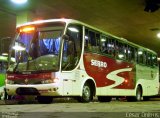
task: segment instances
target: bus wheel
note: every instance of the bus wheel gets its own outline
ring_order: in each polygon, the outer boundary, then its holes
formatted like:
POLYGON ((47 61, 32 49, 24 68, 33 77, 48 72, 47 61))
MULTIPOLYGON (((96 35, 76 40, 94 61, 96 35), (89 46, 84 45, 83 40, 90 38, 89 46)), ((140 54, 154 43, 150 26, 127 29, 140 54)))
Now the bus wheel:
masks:
POLYGON ((149 101, 150 98, 148 96, 144 96, 146 97, 143 97, 143 101, 149 101))
POLYGON ((46 104, 52 103, 53 99, 53 97, 49 96, 37 96, 37 99, 39 103, 46 104))
POLYGON ((82 96, 82 97, 79 98, 81 99, 77 100, 84 103, 86 103, 90 102, 93 98, 93 93, 92 93, 90 85, 86 83, 83 87, 82 96))
POLYGON ((110 102, 112 98, 113 97, 107 96, 98 96, 98 101, 103 102, 110 102))
POLYGON ((142 90, 140 86, 138 86, 136 92, 135 101, 141 101, 142 99, 142 90))
POLYGON ((136 96, 132 97, 134 96, 129 96, 127 97, 127 101, 130 102, 141 101, 142 99, 142 90, 140 86, 138 86, 136 90, 136 96))

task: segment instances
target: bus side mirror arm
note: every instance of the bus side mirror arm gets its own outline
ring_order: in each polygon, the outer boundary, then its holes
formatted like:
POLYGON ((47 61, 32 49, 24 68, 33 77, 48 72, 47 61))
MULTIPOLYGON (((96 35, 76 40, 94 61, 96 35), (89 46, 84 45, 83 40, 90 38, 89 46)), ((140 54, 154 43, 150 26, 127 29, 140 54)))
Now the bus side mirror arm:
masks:
POLYGON ((69 41, 69 36, 65 34, 65 35, 62 36, 62 40, 63 39, 67 41, 69 41))

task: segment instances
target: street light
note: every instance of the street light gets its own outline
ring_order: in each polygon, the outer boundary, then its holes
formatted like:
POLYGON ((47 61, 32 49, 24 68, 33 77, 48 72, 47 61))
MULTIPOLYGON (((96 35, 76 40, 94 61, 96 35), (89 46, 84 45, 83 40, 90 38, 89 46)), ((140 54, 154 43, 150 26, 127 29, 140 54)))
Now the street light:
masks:
POLYGON ((157 35, 158 38, 160 38, 160 31, 157 35))
POLYGON ((29 0, 12 0, 10 1, 16 4, 23 4, 27 2, 29 0))

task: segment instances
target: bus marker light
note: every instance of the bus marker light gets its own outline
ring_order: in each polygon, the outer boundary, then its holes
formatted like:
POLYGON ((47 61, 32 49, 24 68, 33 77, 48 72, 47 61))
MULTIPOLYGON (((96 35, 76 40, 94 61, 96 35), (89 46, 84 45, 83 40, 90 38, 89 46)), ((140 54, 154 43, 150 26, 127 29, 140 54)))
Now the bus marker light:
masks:
POLYGON ((125 83, 128 83, 128 80, 125 79, 125 83))
POLYGON ((20 31, 21 32, 27 32, 25 33, 30 32, 35 30, 35 27, 28 26, 28 27, 21 28, 20 31))

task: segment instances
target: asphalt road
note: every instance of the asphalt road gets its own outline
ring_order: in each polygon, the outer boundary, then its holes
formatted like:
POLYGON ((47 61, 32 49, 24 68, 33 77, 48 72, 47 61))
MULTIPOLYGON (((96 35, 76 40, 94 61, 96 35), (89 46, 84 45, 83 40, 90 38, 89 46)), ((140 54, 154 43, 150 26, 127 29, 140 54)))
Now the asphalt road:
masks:
POLYGON ((51 104, 39 104, 36 102, 31 102, 25 103, 21 102, 19 105, 17 102, 8 102, 9 105, 4 104, 2 100, 0 103, 1 103, 0 108, 0 117, 5 118, 56 118, 160 118, 160 99, 153 99, 149 101, 137 102, 116 101, 112 101, 108 103, 101 103, 96 101, 88 103, 79 103, 75 100, 65 99, 66 100, 57 99, 51 104))

